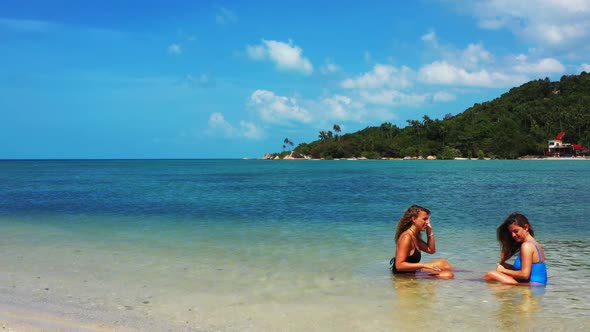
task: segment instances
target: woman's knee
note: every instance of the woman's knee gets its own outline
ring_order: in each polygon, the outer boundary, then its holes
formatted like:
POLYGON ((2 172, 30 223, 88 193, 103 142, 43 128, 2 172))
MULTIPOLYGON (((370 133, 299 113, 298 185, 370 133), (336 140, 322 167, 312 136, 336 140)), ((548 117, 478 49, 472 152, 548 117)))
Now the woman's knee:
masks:
POLYGON ((438 278, 446 279, 450 279, 454 278, 454 274, 453 272, 449 270, 444 270, 446 271, 442 271, 438 274, 438 278))
POLYGON ((434 262, 439 268, 444 269, 450 270, 452 269, 452 265, 445 259, 441 258, 437 259, 434 262))

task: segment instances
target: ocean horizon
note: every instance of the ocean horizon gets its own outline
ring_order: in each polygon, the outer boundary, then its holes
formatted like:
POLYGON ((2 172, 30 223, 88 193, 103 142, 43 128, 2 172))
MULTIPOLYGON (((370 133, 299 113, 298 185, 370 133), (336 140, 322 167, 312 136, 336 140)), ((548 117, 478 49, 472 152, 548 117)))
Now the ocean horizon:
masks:
POLYGON ((347 160, 286 162, 230 158, 226 159, 112 159, 0 160, 0 309, 0 320, 13 322, 16 316, 38 322, 39 327, 72 326, 79 330, 270 331, 403 330, 412 328, 446 330, 467 328, 471 330, 581 330, 590 325, 590 295, 579 290, 590 288, 589 243, 590 182, 587 164, 570 161, 488 160, 449 161, 395 160, 347 160), (500 253, 494 230, 513 210, 524 213, 533 224, 536 239, 544 246, 550 281, 546 287, 516 287, 485 283, 480 279, 487 270, 494 269, 500 253), (431 209, 438 253, 421 257, 425 261, 444 257, 459 269, 454 280, 435 280, 393 276, 387 266, 396 249, 393 239, 396 224, 405 209, 414 203, 431 209))

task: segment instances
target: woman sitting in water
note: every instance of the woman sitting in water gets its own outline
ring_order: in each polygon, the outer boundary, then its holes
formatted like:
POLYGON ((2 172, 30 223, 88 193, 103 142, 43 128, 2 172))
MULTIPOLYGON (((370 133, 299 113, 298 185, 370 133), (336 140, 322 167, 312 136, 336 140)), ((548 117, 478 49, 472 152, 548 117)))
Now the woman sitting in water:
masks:
POLYGON ((421 257, 421 250, 433 255, 436 250, 434 234, 430 220, 430 211, 424 207, 413 205, 407 209, 399 221, 397 226, 397 230, 395 235, 396 249, 396 256, 390 260, 390 269, 394 274, 403 273, 414 273, 418 271, 426 272, 427 274, 441 278, 453 278, 452 266, 444 259, 437 259, 432 262, 426 263, 420 263, 421 257), (425 230, 427 237, 427 243, 420 237, 420 233, 425 230))
POLYGON ((484 280, 489 281, 495 281, 507 284, 547 284, 547 270, 545 262, 545 255, 542 246, 535 240, 532 226, 524 215, 517 213, 512 213, 506 219, 497 229, 497 238, 501 245, 501 249, 500 260, 497 266, 496 270, 490 271, 484 276, 484 280), (507 264, 506 261, 520 251, 520 253, 516 258, 514 265, 507 264))

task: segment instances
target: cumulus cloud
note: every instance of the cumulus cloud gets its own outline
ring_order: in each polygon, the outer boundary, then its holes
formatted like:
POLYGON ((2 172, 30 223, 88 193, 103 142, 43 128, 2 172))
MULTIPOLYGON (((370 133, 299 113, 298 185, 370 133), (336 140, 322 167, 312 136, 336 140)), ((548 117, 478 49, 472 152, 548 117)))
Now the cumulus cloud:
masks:
POLYGON ((208 122, 209 128, 215 130, 223 132, 226 136, 233 136, 236 132, 236 128, 234 127, 226 121, 222 113, 217 112, 212 114, 211 114, 208 122))
POLYGON ((352 99, 347 96, 341 95, 333 95, 333 96, 324 98, 321 102, 323 105, 319 106, 328 111, 328 118, 337 121, 342 121, 359 120, 359 114, 354 112, 353 109, 352 99))
POLYGON ((255 124, 248 122, 244 121, 240 121, 240 126, 243 137, 249 138, 252 139, 257 139, 262 138, 263 135, 261 131, 255 124))
POLYGON ((482 44, 469 44, 467 48, 463 50, 460 57, 461 63, 469 67, 475 67, 483 63, 491 62, 492 56, 490 52, 486 50, 482 44))
POLYGON ((288 124, 292 122, 309 123, 312 119, 310 112, 305 108, 299 105, 297 100, 298 99, 275 95, 272 91, 262 90, 257 90, 250 95, 249 104, 258 114, 262 121, 269 123, 288 124))
POLYGON ((441 91, 434 93, 432 97, 433 101, 438 102, 447 102, 456 100, 456 96, 450 93, 442 91, 441 91))
POLYGON ((293 98, 277 95, 271 91, 263 90, 256 90, 251 96, 248 102, 249 108, 255 112, 262 122, 274 125, 285 125, 289 126, 299 123, 305 123, 320 128, 330 124, 346 122, 369 123, 376 121, 391 120, 397 118, 390 106, 395 105, 416 105, 424 102, 428 95, 415 95, 399 93, 385 101, 378 100, 378 93, 367 94, 363 97, 364 91, 353 91, 353 97, 339 93, 324 96, 317 99, 311 99, 293 98))
POLYGON ((541 74, 562 73, 566 70, 565 66, 555 59, 551 58, 545 58, 533 63, 526 63, 526 57, 519 56, 521 57, 517 57, 518 64, 513 67, 516 72, 524 73, 541 74))
POLYGON ((465 69, 448 63, 444 61, 436 61, 421 68, 418 73, 418 78, 425 83, 447 85, 471 86, 480 87, 501 87, 518 85, 528 81, 527 77, 523 75, 513 75, 504 73, 497 71, 489 71, 485 69, 470 71, 465 69))
POLYGON ((246 51, 247 55, 252 59, 258 61, 267 59, 273 62, 279 70, 292 71, 298 71, 308 75, 313 72, 313 66, 310 60, 302 55, 304 51, 299 47, 293 44, 291 40, 287 43, 273 40, 263 40, 261 45, 247 46, 246 51))
POLYGON ((500 29, 508 25, 508 20, 505 18, 483 18, 478 23, 479 27, 484 28, 482 29, 496 30, 500 29))
POLYGON ((405 88, 411 86, 410 76, 413 75, 412 70, 405 66, 399 69, 391 65, 376 64, 371 71, 363 74, 355 78, 344 79, 340 84, 341 87, 348 89, 362 89, 388 87, 405 88))
POLYGON ((377 104, 371 105, 361 100, 362 96, 354 96, 360 101, 354 101, 353 97, 337 94, 323 98, 320 103, 316 104, 317 112, 313 112, 318 115, 317 122, 325 124, 335 122, 350 121, 362 123, 368 123, 376 121, 382 121, 386 120, 390 121, 396 118, 396 116, 389 107, 383 107, 377 104))
POLYGON ((460 2, 461 10, 468 10, 479 19, 480 28, 493 29, 508 28, 514 33, 528 40, 539 43, 544 46, 553 47, 560 47, 566 45, 574 45, 574 43, 584 41, 588 42, 590 38, 590 2, 586 0, 537 0, 533 1, 489 0, 475 0, 469 3, 460 2))
POLYGON ((257 126, 252 123, 244 121, 240 121, 239 126, 234 126, 227 121, 225 119, 222 113, 216 112, 211 114, 208 123, 208 133, 211 135, 221 135, 227 138, 239 138, 241 137, 251 139, 258 139, 263 136, 261 130, 257 126))
POLYGON ((590 73, 590 64, 586 63, 584 63, 580 66, 579 70, 580 72, 584 71, 588 73, 590 73))
MULTIPOLYGON (((415 107, 431 102, 447 102, 457 99, 454 95, 448 93, 440 92, 435 93, 429 92, 408 92, 409 88, 413 87, 413 81, 422 76, 422 82, 430 84, 449 84, 462 85, 461 80, 455 77, 449 77, 449 74, 443 76, 446 80, 441 80, 440 74, 444 71, 439 68, 423 68, 421 72, 417 73, 408 67, 403 66, 399 68, 386 64, 377 64, 370 71, 353 78, 349 78, 341 81, 339 85, 343 88, 352 90, 352 92, 359 104, 372 108, 376 106, 387 107, 393 107, 406 106, 415 107)), ((479 47, 471 47, 466 54, 464 62, 469 61, 473 63, 477 63, 482 59, 486 59, 490 56, 479 47)), ((446 66, 453 68, 446 71, 456 72, 460 71, 448 63, 446 66)), ((331 104, 335 106, 339 105, 335 103, 331 104)))
POLYGON ((228 9, 223 7, 220 7, 217 14, 216 15, 216 23, 220 25, 224 25, 228 23, 236 22, 238 19, 236 14, 228 9))

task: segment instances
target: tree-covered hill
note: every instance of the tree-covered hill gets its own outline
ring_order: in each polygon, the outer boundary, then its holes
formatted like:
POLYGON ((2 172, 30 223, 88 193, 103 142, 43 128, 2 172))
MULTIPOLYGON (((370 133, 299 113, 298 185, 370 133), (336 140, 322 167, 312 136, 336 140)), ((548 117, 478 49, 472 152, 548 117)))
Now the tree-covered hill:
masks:
POLYGON ((442 119, 432 119, 426 115, 420 120, 409 120, 406 127, 400 128, 390 123, 384 123, 379 126, 366 128, 354 133, 339 135, 340 126, 334 125, 335 134, 331 131, 321 131, 316 141, 300 144, 294 150, 299 153, 317 158, 335 158, 366 157, 372 159, 435 155, 440 159, 448 159, 456 157, 471 157, 514 158, 525 155, 543 155, 548 140, 554 138, 558 132, 566 132, 565 141, 590 146, 590 74, 583 72, 579 75, 564 76, 557 82, 551 82, 548 78, 529 82, 506 93, 491 101, 476 105, 455 116, 448 114, 442 119))

